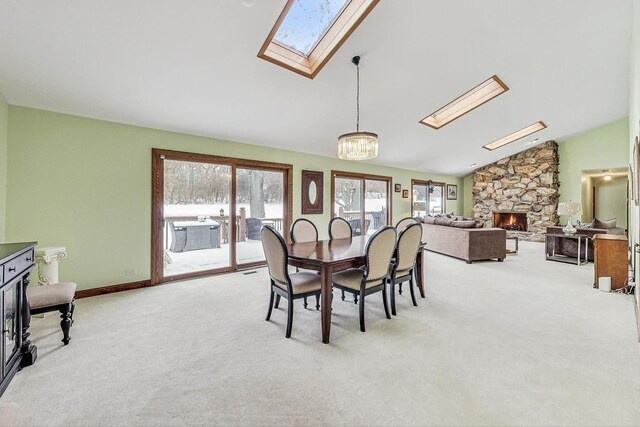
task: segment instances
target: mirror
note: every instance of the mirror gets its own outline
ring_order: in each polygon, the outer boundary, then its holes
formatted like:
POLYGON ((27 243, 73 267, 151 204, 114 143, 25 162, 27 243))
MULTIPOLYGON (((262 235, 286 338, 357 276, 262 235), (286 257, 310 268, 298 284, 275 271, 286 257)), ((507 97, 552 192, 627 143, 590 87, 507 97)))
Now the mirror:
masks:
POLYGON ((313 205, 317 204, 316 203, 317 191, 316 183, 315 181, 311 181, 309 185, 308 192, 309 203, 313 205))

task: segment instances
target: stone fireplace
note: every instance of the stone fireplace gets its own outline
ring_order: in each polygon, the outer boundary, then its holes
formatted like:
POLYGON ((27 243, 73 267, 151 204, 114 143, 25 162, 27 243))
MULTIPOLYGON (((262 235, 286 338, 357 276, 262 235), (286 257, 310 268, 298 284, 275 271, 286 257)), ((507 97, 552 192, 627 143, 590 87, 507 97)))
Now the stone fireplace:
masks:
POLYGON ((473 202, 474 218, 484 222, 485 227, 501 227, 509 230, 507 234, 516 235, 523 240, 544 241, 544 235, 547 226, 558 225, 557 210, 559 191, 558 169, 559 165, 558 146, 555 141, 548 141, 530 149, 505 158, 476 170, 473 175, 473 202))
POLYGON ((493 227, 502 228, 506 230, 515 231, 527 231, 528 227, 527 214, 519 212, 493 212, 493 227))

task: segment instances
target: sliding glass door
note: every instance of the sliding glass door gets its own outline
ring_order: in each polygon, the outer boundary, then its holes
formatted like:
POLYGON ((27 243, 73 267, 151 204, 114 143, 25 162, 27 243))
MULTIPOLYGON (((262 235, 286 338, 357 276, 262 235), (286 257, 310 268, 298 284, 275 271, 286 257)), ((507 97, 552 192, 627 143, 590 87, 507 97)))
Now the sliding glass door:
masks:
POLYGON ((412 180, 412 198, 411 202, 412 212, 412 216, 416 216, 435 215, 445 213, 445 192, 446 184, 441 182, 412 180))
POLYGON ((200 276, 265 263, 260 237, 260 230, 263 225, 271 225, 286 236, 291 215, 290 199, 291 177, 291 165, 153 149, 152 236, 152 284, 174 280, 200 276))
POLYGON ((354 173, 332 171, 332 217, 343 217, 351 224, 353 235, 372 234, 389 223, 390 215, 390 194, 391 178, 377 176, 353 174, 354 173))

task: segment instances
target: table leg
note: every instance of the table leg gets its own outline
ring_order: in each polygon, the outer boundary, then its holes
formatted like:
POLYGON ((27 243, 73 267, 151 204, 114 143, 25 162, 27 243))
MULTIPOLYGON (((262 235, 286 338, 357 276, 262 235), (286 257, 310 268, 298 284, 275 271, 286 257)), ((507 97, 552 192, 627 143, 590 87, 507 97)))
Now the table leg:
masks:
POLYGON ((322 284, 321 293, 321 311, 322 333, 322 342, 326 344, 329 343, 330 338, 331 318, 332 288, 332 270, 330 266, 324 266, 320 272, 322 284))
POLYGON ((423 277, 424 249, 420 249, 416 256, 416 274, 417 284, 421 297, 425 299, 425 293, 424 288, 423 277))

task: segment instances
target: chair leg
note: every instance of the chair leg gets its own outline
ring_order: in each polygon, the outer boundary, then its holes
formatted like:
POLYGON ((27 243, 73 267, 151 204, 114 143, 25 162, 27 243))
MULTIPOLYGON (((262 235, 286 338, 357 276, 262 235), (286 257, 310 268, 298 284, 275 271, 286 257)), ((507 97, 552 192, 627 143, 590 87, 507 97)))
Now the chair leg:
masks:
POLYGON ((303 305, 306 310, 308 306, 307 297, 304 297, 304 301, 303 305))
POLYGON ((391 315, 390 314, 388 305, 387 300, 387 290, 385 285, 382 290, 383 303, 387 319, 391 319, 391 315))
POLYGON ((69 333, 71 326, 71 303, 64 309, 60 310, 61 314, 61 321, 60 325, 63 333, 63 338, 62 342, 66 345, 69 343, 70 339, 69 333))
POLYGON ((361 332, 365 332, 365 309, 364 311, 365 296, 363 290, 360 291, 359 312, 360 326, 361 332))
POLYGON ((390 284, 390 296, 391 308, 391 312, 395 317, 396 313, 396 307, 395 288, 395 283, 393 280, 390 284))
POLYGON ((279 308, 279 305, 281 297, 278 293, 276 296, 274 308, 279 308))
POLYGON ((412 300, 414 306, 417 306, 417 303, 415 295, 414 288, 413 278, 412 276, 409 282, 410 286, 410 292, 412 300))
POLYGON ((270 298, 268 312, 265 320, 268 321, 270 320, 270 315, 271 317, 272 310, 274 303, 274 297, 275 293, 272 289, 270 293, 270 298))
POLYGON ((341 290, 341 300, 344 301, 345 299, 345 291, 343 290, 341 290))
POLYGON ((358 295, 356 294, 354 294, 354 304, 358 304, 358 295))
POLYGON ((320 308, 320 294, 316 294, 315 296, 316 300, 316 310, 319 310, 320 308))
POLYGON ((399 294, 402 295, 402 283, 400 283, 399 286, 399 294))
POLYGON ((73 326, 74 321, 73 316, 75 308, 75 300, 71 302, 70 318, 71 322, 71 326, 73 326))
POLYGON ((287 311, 288 309, 287 316, 287 321, 286 338, 290 338, 291 334, 293 319, 293 298, 290 297, 287 301, 288 303, 287 311))

